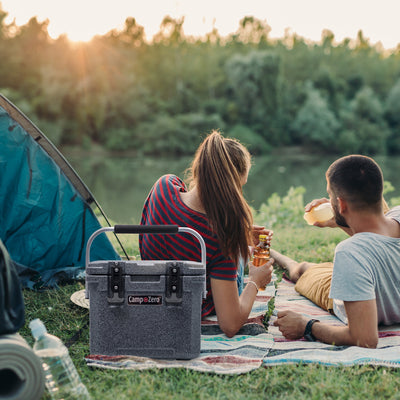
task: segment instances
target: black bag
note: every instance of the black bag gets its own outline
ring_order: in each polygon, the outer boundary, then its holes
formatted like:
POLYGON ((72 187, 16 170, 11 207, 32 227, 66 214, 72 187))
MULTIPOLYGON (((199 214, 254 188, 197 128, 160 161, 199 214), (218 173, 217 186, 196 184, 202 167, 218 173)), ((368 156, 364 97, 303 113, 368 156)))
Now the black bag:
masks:
POLYGON ((23 296, 17 271, 14 263, 10 258, 8 252, 0 239, 0 334, 16 333, 25 323, 25 313, 23 296))

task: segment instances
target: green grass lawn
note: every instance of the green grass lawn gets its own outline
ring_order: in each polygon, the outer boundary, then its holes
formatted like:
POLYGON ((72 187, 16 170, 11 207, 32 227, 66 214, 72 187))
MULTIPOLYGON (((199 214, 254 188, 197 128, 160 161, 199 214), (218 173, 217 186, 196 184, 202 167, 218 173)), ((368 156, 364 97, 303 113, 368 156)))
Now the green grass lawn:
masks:
MULTIPOLYGON (((84 358, 89 352, 88 310, 76 306, 70 300, 70 294, 85 287, 80 282, 63 286, 58 290, 49 290, 41 293, 25 290, 26 322, 20 333, 33 345, 33 341, 27 324, 34 318, 41 318, 50 333, 59 337, 66 343, 70 343, 72 338, 81 330, 81 335, 70 345, 70 353, 83 381, 92 395, 93 399, 110 399, 115 400, 136 399, 297 399, 400 399, 400 370, 383 367, 359 366, 342 368, 338 367, 326 367, 313 364, 309 365, 262 367, 250 373, 237 376, 223 376, 180 369, 153 370, 141 371, 94 369, 87 367, 84 358)), ((332 260, 335 246, 346 237, 342 230, 322 229, 307 226, 302 219, 302 203, 301 192, 291 192, 284 198, 271 197, 266 205, 255 216, 255 223, 274 227, 272 247, 296 259, 320 262, 332 260), (267 220, 270 215, 275 216, 273 221, 267 220)), ((137 254, 137 241, 134 235, 131 241, 125 236, 123 245, 129 249, 130 254, 137 254)))
MULTIPOLYGON (((82 328, 81 334, 70 348, 70 354, 83 380, 94 399, 235 399, 339 399, 400 398, 400 370, 381 367, 366 366, 346 368, 328 367, 313 365, 262 367, 253 372, 237 376, 222 376, 179 369, 136 371, 121 370, 117 371, 87 368, 84 357, 89 354, 88 310, 76 306, 70 300, 70 295, 75 291, 83 288, 83 284, 79 282, 71 285, 66 285, 57 290, 49 290, 41 293, 25 290, 26 324, 20 332, 32 345, 33 341, 28 326, 29 321, 34 318, 41 318, 49 332, 58 336, 66 343, 82 328)), ((331 259, 335 245, 346 236, 340 232, 333 230, 322 230, 312 227, 289 228, 281 226, 274 229, 273 245, 276 249, 296 258, 317 261, 326 261, 331 259)))

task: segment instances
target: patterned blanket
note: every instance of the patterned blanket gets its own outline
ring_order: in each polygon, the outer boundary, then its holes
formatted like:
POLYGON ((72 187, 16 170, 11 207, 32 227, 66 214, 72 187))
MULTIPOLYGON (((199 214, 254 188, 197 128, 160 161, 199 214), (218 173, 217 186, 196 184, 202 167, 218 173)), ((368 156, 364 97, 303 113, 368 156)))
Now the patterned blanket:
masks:
POLYGON ((199 357, 191 360, 163 360, 132 356, 116 356, 90 355, 84 358, 88 366, 93 367, 116 369, 129 369, 142 370, 152 368, 185 368, 198 371, 222 374, 242 374, 258 368, 262 365, 264 358, 274 344, 272 335, 268 333, 263 324, 263 320, 268 308, 268 303, 275 293, 275 277, 265 290, 259 292, 247 322, 234 337, 230 338, 223 334, 217 323, 216 317, 211 317, 202 322, 201 339, 201 352, 199 357))
MULTIPOLYGON (((318 342, 308 342, 303 339, 294 341, 287 340, 282 336, 277 327, 269 326, 268 332, 274 337, 274 344, 269 352, 264 358, 263 365, 268 366, 283 364, 316 363, 323 365, 338 366, 350 366, 360 364, 365 364, 386 366, 393 367, 400 367, 400 325, 379 328, 379 341, 377 349, 367 349, 354 346, 336 346, 325 344, 318 342)), ((278 286, 275 299, 275 309, 280 310, 289 309, 303 313, 311 318, 315 318, 332 325, 343 325, 339 319, 318 307, 313 303, 297 293, 294 289, 294 284, 286 280, 282 280, 278 286)), ((274 317, 271 317, 271 324, 272 324, 274 317)))
POLYGON ((219 328, 215 316, 202 322, 201 349, 200 357, 190 360, 162 360, 131 356, 114 356, 90 355, 85 358, 88 366, 102 368, 143 370, 153 368, 184 368, 204 372, 223 374, 240 374, 252 371, 262 366, 266 367, 270 366, 287 364, 314 363, 330 366, 350 366, 364 364, 385 366, 399 368, 400 364, 400 325, 380 328, 378 349, 366 349, 354 346, 335 346, 317 342, 308 342, 302 339, 294 341, 285 339, 276 327, 272 325, 275 317, 271 317, 270 325, 267 332, 263 323, 264 316, 268 309, 269 302, 275 295, 275 310, 289 309, 303 313, 311 318, 315 318, 332 325, 343 325, 340 320, 297 293, 294 289, 294 284, 286 280, 279 282, 277 290, 275 288, 276 276, 265 291, 260 291, 248 320, 244 327, 232 339, 225 336, 219 328))

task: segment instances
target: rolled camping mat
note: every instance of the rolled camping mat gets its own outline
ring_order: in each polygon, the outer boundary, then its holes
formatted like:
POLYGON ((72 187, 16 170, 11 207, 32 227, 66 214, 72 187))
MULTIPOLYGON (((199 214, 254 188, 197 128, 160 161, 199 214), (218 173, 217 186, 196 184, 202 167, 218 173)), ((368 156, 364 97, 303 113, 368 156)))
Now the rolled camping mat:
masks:
POLYGON ((44 390, 44 373, 40 359, 34 352, 22 336, 17 333, 16 334, 0 335, 0 400, 38 400, 42 397, 44 390))

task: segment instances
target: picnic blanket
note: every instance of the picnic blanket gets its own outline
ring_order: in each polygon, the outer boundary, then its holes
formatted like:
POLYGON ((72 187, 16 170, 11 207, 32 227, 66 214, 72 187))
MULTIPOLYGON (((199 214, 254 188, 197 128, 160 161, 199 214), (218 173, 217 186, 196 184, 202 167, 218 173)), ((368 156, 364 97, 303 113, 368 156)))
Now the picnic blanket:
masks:
MULTIPOLYGON (((277 327, 271 325, 267 331, 274 337, 274 344, 263 360, 263 365, 268 366, 284 364, 313 363, 332 366, 349 366, 365 364, 400 368, 400 325, 379 328, 379 340, 377 349, 368 349, 355 346, 338 346, 330 345, 319 342, 309 342, 302 339, 293 341, 284 338, 277 327)), ((284 278, 278 285, 275 298, 275 310, 282 310, 288 309, 299 312, 328 324, 333 325, 344 325, 339 319, 319 307, 295 291, 294 284, 284 278)), ((270 323, 272 324, 276 317, 272 317, 270 323)))
POLYGON ((165 360, 131 356, 118 356, 88 355, 85 359, 88 366, 93 367, 115 369, 126 369, 143 370, 153 368, 184 368, 198 371, 222 374, 242 374, 259 368, 262 364, 264 358, 273 345, 273 338, 264 327, 263 320, 268 309, 268 305, 276 290, 275 286, 276 276, 265 289, 259 291, 247 322, 234 337, 228 338, 219 327, 215 316, 202 321, 201 334, 201 349, 200 356, 191 360, 165 360))

